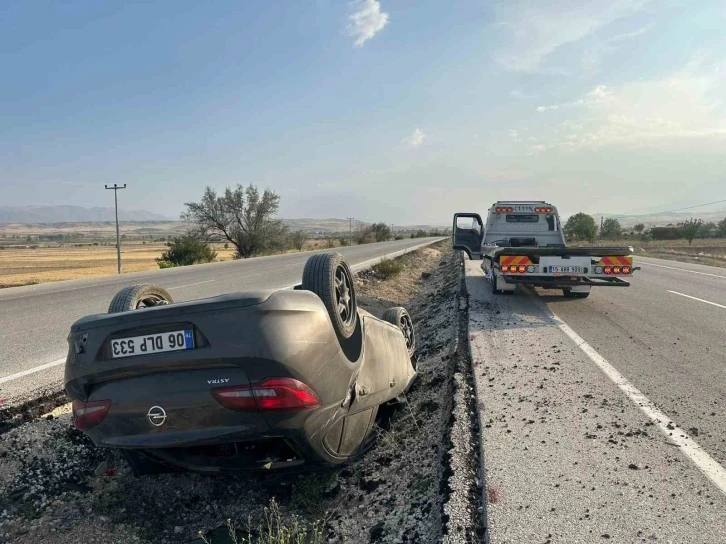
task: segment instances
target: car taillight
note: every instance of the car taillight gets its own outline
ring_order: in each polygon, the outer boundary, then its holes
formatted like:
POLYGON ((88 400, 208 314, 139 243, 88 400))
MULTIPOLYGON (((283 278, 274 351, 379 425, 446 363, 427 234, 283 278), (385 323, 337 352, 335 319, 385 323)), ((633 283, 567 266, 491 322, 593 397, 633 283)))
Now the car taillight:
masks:
POLYGON ((320 406, 321 401, 312 389, 300 381, 290 378, 268 378, 261 382, 243 386, 235 386, 212 389, 212 394, 218 402, 227 408, 240 411, 250 411, 287 410, 291 411, 313 409, 320 406))
POLYGON ((101 423, 106 416, 111 406, 111 400, 85 402, 78 400, 74 400, 72 404, 72 414, 75 427, 80 430, 87 430, 101 423))

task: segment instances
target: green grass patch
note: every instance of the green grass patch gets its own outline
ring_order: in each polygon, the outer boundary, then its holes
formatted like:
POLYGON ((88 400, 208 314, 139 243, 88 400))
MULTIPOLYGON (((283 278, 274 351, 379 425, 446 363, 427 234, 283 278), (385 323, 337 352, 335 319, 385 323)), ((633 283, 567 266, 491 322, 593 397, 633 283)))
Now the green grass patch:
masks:
POLYGON ((388 279, 400 273, 404 267, 403 263, 397 260, 389 259, 385 259, 372 266, 372 270, 376 276, 382 279, 388 279))

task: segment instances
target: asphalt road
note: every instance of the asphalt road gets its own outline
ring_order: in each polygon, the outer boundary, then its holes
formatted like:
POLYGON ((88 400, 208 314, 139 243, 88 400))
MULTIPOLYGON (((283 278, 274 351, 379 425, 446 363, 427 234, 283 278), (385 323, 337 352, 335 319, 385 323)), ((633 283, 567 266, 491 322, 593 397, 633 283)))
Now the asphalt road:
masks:
MULTIPOLYGON (((122 288, 129 285, 152 282, 166 287, 176 301, 185 301, 238 291, 287 288, 300 282, 304 264, 314 251, 194 266, 21 287, 0 290, 0 399, 16 399, 33 395, 48 389, 57 389, 62 378, 62 360, 66 357, 67 345, 66 338, 71 324, 81 316, 106 312, 112 297, 122 288), (29 371, 34 372, 23 376, 17 375, 29 371)), ((432 243, 438 239, 411 239, 350 247, 338 248, 354 270, 385 256, 394 256, 415 247, 432 243)))
POLYGON ((467 286, 471 294, 470 333, 483 430, 483 446, 490 503, 488 509, 492 542, 726 542, 726 411, 726 269, 654 259, 635 258, 642 269, 636 273, 629 288, 595 288, 588 299, 566 299, 557 291, 519 289, 514 296, 494 296, 476 261, 467 263, 467 286))

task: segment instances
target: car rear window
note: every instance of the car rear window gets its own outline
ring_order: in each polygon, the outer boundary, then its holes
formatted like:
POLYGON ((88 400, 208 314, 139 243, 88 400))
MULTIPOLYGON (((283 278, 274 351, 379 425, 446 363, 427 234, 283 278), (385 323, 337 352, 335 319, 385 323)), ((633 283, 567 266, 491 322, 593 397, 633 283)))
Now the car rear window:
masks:
POLYGON ((516 215, 506 215, 506 222, 521 223, 537 223, 539 220, 539 214, 518 214, 516 215))

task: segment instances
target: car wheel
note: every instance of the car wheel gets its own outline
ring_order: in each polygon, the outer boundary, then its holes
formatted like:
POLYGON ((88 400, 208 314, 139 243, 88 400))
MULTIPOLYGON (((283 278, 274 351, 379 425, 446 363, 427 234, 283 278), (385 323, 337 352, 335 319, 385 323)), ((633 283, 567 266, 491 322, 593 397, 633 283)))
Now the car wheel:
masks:
POLYGON ((412 319, 406 309, 402 307, 394 307, 385 311, 382 317, 382 319, 398 327, 401 331, 405 340, 409 357, 413 358, 416 348, 416 344, 414 328, 412 323, 412 319))
POLYGON ((352 337, 356 329, 358 322, 357 304, 352 273, 348 265, 340 253, 325 253, 310 257, 305 264, 302 281, 302 289, 312 291, 322 300, 328 311, 334 329, 339 339, 344 340, 352 337))
POLYGON ((126 287, 121 290, 115 295, 110 304, 108 309, 108 313, 115 313, 128 311, 155 306, 171 304, 173 300, 170 294, 164 289, 158 286, 151 284, 141 284, 126 287))

